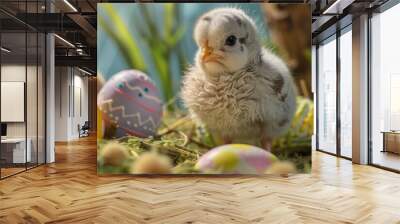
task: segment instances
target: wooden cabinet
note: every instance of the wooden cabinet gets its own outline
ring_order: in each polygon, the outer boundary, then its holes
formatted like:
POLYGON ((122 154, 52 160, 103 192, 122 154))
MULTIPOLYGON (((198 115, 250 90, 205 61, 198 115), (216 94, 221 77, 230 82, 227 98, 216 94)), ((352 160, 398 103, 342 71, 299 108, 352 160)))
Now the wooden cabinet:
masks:
POLYGON ((398 154, 400 154, 400 132, 382 132, 383 134, 383 152, 390 152, 398 154))

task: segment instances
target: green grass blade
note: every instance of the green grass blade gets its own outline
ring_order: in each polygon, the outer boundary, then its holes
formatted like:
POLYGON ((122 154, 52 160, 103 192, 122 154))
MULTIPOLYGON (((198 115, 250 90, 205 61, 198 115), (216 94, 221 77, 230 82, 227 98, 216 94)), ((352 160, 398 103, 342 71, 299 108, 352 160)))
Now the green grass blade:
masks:
POLYGON ((123 54, 131 67, 144 71, 146 70, 146 65, 142 56, 139 48, 136 42, 133 37, 129 32, 128 28, 111 4, 105 4, 103 7, 109 18, 112 21, 113 25, 112 27, 108 25, 106 21, 103 18, 99 17, 100 24, 118 45, 121 51, 125 52, 123 54))

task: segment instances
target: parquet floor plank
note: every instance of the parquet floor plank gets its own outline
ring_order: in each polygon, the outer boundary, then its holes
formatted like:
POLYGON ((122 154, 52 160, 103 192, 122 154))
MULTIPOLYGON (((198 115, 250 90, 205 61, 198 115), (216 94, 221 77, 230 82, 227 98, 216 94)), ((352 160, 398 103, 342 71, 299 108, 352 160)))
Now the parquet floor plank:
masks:
POLYGON ((92 136, 69 144, 58 144, 56 150, 56 163, 36 168, 10 178, 0 181, 0 223, 144 223, 178 224, 183 223, 307 223, 393 223, 400 224, 400 175, 372 167, 353 164, 349 161, 318 152, 313 152, 313 166, 312 173, 295 175, 285 178, 273 176, 254 177, 250 176, 230 177, 166 177, 96 176, 96 140, 92 136))

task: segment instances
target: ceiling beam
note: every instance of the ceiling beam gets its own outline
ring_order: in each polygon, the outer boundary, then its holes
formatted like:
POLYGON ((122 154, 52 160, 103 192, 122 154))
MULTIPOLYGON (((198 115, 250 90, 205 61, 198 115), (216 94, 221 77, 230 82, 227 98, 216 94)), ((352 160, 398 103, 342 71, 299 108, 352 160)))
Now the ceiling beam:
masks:
POLYGON ((326 8, 323 12, 323 14, 327 15, 331 14, 330 15, 342 14, 344 10, 354 2, 356 1, 354 0, 336 0, 326 8))
POLYGON ((89 68, 94 71, 96 71, 97 63, 97 62, 96 58, 89 56, 55 56, 55 65, 58 66, 68 66, 85 67, 89 68))
POLYGON ((95 27, 94 27, 88 22, 86 18, 79 14, 67 14, 68 17, 72 20, 79 26, 87 33, 89 37, 93 38, 97 37, 96 36, 97 31, 95 27))
POLYGON ((64 14, 58 13, 19 13, 15 16, 18 20, 22 21, 32 27, 43 32, 53 32, 74 31, 80 31, 83 29, 78 25, 69 17, 64 14))
POLYGON ((316 32, 322 28, 333 18, 336 16, 319 16, 316 21, 315 20, 312 24, 312 33, 315 33, 316 32))

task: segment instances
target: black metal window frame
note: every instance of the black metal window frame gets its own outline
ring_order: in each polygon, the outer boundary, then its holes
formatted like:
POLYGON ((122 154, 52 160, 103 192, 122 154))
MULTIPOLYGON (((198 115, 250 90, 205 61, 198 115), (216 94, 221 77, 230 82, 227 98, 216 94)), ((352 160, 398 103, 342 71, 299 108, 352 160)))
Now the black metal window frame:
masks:
POLYGON ((344 17, 342 23, 333 24, 335 31, 329 35, 325 36, 324 38, 319 40, 316 45, 316 60, 315 58, 316 66, 315 70, 316 78, 316 114, 316 150, 321 152, 342 158, 349 160, 353 159, 342 155, 341 150, 341 131, 340 108, 340 78, 341 74, 340 59, 340 37, 344 34, 351 31, 351 17, 344 17), (318 50, 321 44, 329 42, 332 41, 336 41, 336 85, 336 146, 336 153, 329 152, 319 147, 319 111, 320 107, 319 102, 319 75, 319 55, 318 50))
MULTIPOLYGON (((364 13, 368 13, 367 48, 368 46, 367 63, 368 68, 367 71, 367 82, 368 94, 367 98, 368 106, 367 104, 368 109, 367 114, 368 118, 368 122, 367 126, 368 130, 368 134, 367 141, 368 141, 367 164, 375 167, 393 172, 400 173, 400 170, 398 170, 377 164, 373 164, 373 153, 372 130, 372 87, 371 83, 372 75, 372 34, 371 21, 374 13, 382 13, 391 8, 399 4, 400 4, 400 0, 388 0, 383 4, 376 8, 368 10, 364 13)), ((339 68, 336 72, 337 74, 337 78, 336 82, 337 88, 340 91, 340 69, 340 35, 344 34, 345 29, 350 25, 348 20, 343 23, 345 24, 349 24, 342 28, 338 25, 340 20, 333 26, 336 26, 336 32, 330 35, 326 35, 326 33, 332 33, 332 30, 321 34, 322 38, 318 38, 316 45, 316 69, 315 67, 316 75, 316 90, 318 91, 319 87, 318 60, 319 57, 318 52, 319 45, 323 42, 335 35, 336 35, 336 39, 337 49, 337 68, 339 68)), ((337 105, 336 112, 337 117, 336 121, 337 123, 336 138, 337 136, 336 147, 337 145, 336 153, 331 153, 319 148, 319 120, 318 115, 319 107, 318 96, 318 92, 317 92, 315 101, 316 105, 316 150, 325 153, 338 157, 350 160, 353 159, 341 155, 340 142, 340 133, 341 129, 340 124, 340 113, 337 112, 340 111, 340 94, 337 93, 337 105)), ((351 18, 350 14, 347 17, 351 18)))

